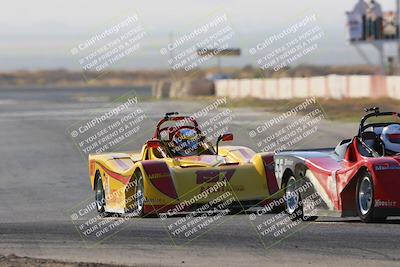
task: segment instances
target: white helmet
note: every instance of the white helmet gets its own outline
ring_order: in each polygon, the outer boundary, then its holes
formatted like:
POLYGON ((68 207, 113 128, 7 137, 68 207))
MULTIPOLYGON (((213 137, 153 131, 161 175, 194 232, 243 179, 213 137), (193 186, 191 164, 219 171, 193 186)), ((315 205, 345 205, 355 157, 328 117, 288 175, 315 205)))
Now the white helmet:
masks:
POLYGON ((383 142, 385 146, 385 150, 391 153, 395 154, 400 153, 400 125, 394 124, 393 124, 383 128, 381 135, 381 139, 383 142))

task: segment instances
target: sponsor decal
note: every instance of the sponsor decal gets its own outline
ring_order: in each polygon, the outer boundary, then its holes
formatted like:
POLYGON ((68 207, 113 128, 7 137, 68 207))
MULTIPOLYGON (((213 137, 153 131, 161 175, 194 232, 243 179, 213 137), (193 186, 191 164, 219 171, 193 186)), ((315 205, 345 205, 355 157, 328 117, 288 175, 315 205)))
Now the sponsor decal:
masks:
POLYGON ((377 165, 374 166, 375 170, 375 171, 379 171, 394 170, 400 170, 400 165, 391 165, 388 163, 385 164, 377 165))
POLYGON ((222 181, 230 181, 235 171, 235 169, 230 169, 232 170, 202 170, 196 171, 197 179, 196 178, 197 184, 210 183, 216 183, 222 181))
POLYGON ((395 207, 397 206, 397 202, 395 201, 386 200, 388 201, 378 200, 376 200, 375 203, 375 207, 383 207, 388 208, 395 207))
POLYGON ((153 173, 155 174, 150 174, 148 175, 149 179, 153 179, 164 178, 169 178, 170 174, 168 173, 153 173))
MULTIPOLYGON (((229 186, 225 186, 218 188, 215 192, 219 193, 224 192, 232 191, 237 192, 243 192, 245 189, 244 185, 231 185, 229 186)), ((214 186, 201 186, 200 190, 200 194, 201 193, 208 190, 214 186)))

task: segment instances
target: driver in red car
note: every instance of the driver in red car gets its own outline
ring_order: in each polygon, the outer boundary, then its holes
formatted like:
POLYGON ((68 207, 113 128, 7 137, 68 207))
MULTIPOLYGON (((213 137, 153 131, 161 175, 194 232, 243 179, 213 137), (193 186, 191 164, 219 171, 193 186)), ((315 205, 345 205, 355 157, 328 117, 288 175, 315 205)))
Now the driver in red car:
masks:
POLYGON ((386 126, 386 127, 382 130, 381 139, 385 147, 385 151, 386 155, 396 155, 400 154, 400 125, 394 124, 386 126))

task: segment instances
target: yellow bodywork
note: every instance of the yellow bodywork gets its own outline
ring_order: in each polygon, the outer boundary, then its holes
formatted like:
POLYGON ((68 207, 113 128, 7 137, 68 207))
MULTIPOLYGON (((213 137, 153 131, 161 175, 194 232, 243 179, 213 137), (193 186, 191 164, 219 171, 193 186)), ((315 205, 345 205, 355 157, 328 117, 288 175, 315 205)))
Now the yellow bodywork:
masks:
MULTIPOLYGON (((95 186, 95 179, 101 179, 103 185, 106 201, 105 209, 109 212, 123 213, 130 210, 134 203, 135 181, 140 173, 143 177, 145 204, 148 211, 151 206, 153 211, 159 212, 164 211, 168 208, 186 201, 196 200, 196 204, 206 203, 229 191, 238 203, 245 201, 261 202, 270 198, 265 164, 262 157, 266 154, 258 154, 248 148, 240 146, 228 146, 220 147, 218 154, 201 157, 159 158, 153 149, 145 144, 140 153, 131 152, 95 154, 89 155, 89 165, 90 181, 93 191, 95 186), (165 175, 170 175, 177 194, 176 198, 169 197, 154 186, 151 180, 165 175), (160 169, 149 175, 143 165, 150 161, 157 163, 165 163, 168 167, 169 174, 160 169), (195 197, 214 185, 218 185, 218 190, 210 193, 200 199, 195 197), (221 160, 225 163, 220 164, 221 160)), ((272 198, 279 198, 276 194, 272 198)))

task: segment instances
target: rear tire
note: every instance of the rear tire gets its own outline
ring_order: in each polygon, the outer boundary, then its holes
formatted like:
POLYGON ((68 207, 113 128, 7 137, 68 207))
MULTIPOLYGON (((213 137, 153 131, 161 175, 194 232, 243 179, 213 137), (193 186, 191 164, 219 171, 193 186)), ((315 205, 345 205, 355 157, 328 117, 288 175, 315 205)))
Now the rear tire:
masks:
POLYGON ((357 184, 356 193, 356 202, 357 212, 361 220, 366 223, 380 222, 384 222, 386 219, 386 217, 375 217, 375 207, 374 186, 373 181, 371 176, 369 172, 365 172, 358 180, 357 184))
POLYGON ((286 212, 289 216, 292 221, 296 221, 300 219, 303 221, 314 221, 319 217, 315 216, 304 216, 303 208, 302 203, 301 196, 297 189, 298 189, 298 183, 295 177, 294 176, 290 176, 290 177, 286 183, 285 188, 285 199, 286 197, 285 206, 285 210, 286 212))

